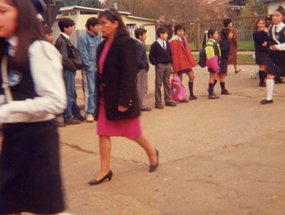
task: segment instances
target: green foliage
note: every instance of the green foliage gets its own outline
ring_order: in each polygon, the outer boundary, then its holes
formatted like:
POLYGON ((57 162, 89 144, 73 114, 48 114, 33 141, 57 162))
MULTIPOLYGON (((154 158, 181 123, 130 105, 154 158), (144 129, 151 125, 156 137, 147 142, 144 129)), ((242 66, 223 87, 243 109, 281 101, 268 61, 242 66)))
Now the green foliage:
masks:
POLYGON ((73 5, 83 6, 97 8, 102 8, 101 2, 98 0, 63 0, 63 5, 66 6, 75 6, 73 5))
POLYGON ((268 13, 268 4, 266 3, 261 3, 256 1, 258 0, 248 0, 246 4, 246 6, 241 9, 241 16, 246 16, 259 15, 263 15, 268 13))

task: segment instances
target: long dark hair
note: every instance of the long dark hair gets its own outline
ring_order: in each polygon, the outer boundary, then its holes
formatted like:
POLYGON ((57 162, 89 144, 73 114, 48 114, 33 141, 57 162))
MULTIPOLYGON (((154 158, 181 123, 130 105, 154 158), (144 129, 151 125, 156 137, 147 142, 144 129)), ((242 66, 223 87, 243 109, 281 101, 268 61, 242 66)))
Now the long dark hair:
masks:
POLYGON ((265 20, 262 19, 258 19, 254 26, 253 33, 253 34, 259 30, 259 28, 257 26, 260 21, 262 21, 265 25, 265 20))
POLYGON ((203 43, 203 47, 206 47, 207 41, 207 37, 209 40, 210 36, 210 35, 214 35, 215 31, 216 32, 218 31, 214 29, 209 29, 207 33, 205 32, 203 43))
POLYGON ((116 9, 112 8, 111 9, 107 9, 99 14, 99 19, 104 16, 106 18, 113 23, 116 21, 118 21, 119 25, 116 31, 115 36, 115 37, 124 36, 130 36, 130 34, 120 15, 116 9))
POLYGON ((223 41, 224 40, 229 40, 228 37, 228 36, 231 32, 231 29, 227 28, 223 28, 222 30, 221 28, 220 35, 220 41, 219 42, 223 41))
MULTIPOLYGON (((28 69, 29 65, 28 58, 27 53, 28 55, 28 49, 31 43, 36 40, 46 40, 42 32, 42 25, 36 17, 37 13, 35 7, 30 0, 5 0, 6 3, 14 7, 18 10, 17 27, 14 35, 18 37, 18 41, 17 48, 16 52, 14 56, 11 60, 11 67, 18 70, 20 72, 25 72, 22 70, 28 69)), ((3 45, 5 38, 0 38, 0 43, 1 57, 3 54, 4 47, 3 45)))

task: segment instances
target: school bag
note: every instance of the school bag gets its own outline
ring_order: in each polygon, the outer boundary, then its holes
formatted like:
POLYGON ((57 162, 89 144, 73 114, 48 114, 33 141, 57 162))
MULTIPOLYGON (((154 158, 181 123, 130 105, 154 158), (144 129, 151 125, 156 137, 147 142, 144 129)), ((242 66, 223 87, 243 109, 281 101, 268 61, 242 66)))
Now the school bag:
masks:
MULTIPOLYGON (((198 66, 199 64, 201 68, 204 68, 206 65, 206 54, 205 47, 204 47, 200 49, 199 54, 199 59, 198 66)), ((211 45, 206 45, 209 46, 213 46, 211 45)))
POLYGON ((170 87, 171 99, 174 101, 181 101, 185 99, 186 94, 186 90, 182 84, 181 86, 181 82, 179 77, 178 76, 174 76, 171 80, 170 83, 170 87))

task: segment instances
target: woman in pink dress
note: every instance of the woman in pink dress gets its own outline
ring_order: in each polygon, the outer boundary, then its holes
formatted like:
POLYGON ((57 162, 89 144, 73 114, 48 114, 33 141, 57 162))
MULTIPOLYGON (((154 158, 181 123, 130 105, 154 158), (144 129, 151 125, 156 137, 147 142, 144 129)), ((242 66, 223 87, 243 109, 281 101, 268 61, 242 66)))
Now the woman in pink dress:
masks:
POLYGON ((137 57, 135 41, 129 37, 129 32, 118 12, 114 9, 108 9, 99 14, 99 21, 101 25, 102 34, 105 39, 98 47, 97 58, 98 73, 96 78, 97 94, 97 109, 95 113, 95 118, 97 121, 97 133, 99 136, 99 143, 101 163, 101 169, 97 176, 87 183, 93 185, 98 184, 107 179, 111 180, 113 174, 110 168, 111 144, 110 136, 115 136, 126 137, 135 141, 145 150, 149 158, 150 165, 149 172, 154 172, 158 165, 158 150, 152 148, 147 139, 142 134, 139 118, 140 114, 136 86, 136 62, 137 57))

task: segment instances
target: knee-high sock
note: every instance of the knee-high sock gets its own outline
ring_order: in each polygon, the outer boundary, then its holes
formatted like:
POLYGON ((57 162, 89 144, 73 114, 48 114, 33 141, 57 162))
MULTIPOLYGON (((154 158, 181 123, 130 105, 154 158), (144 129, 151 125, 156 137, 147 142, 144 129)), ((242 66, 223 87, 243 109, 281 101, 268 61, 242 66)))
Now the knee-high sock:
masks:
POLYGON ((212 97, 213 93, 214 84, 209 83, 209 92, 208 90, 210 97, 211 95, 212 97))
POLYGON ((272 100, 273 98, 274 84, 274 80, 270 79, 267 79, 267 85, 266 83, 267 89, 267 100, 272 100))
POLYGON ((264 83, 264 81, 266 77, 266 72, 261 70, 259 72, 260 83, 264 83))
POLYGON ((215 79, 214 82, 214 87, 218 81, 215 79))
POLYGON ((225 88, 225 82, 220 82, 221 89, 224 90, 225 88))
POLYGON ((193 90, 193 82, 188 82, 188 85, 191 98, 193 95, 194 97, 193 90))

